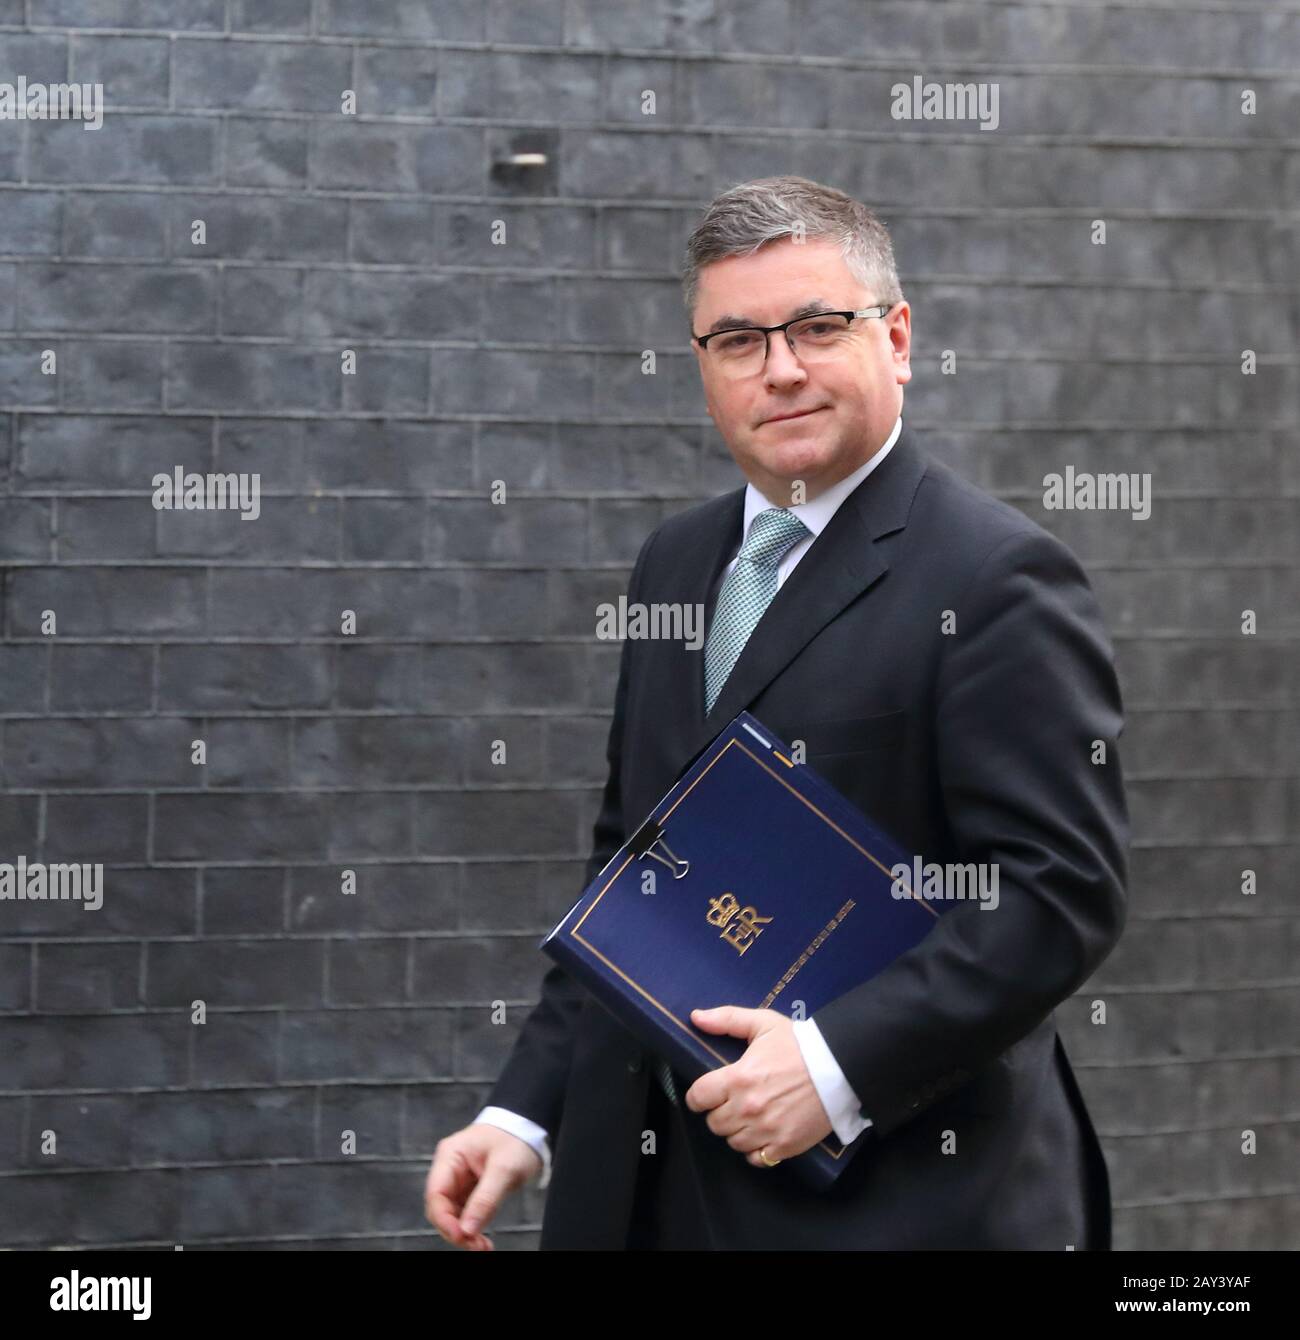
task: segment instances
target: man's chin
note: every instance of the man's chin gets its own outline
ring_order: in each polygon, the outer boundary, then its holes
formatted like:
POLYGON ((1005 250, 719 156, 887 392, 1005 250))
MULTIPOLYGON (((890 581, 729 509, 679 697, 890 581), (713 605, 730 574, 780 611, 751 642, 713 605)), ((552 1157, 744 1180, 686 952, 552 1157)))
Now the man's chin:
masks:
POLYGON ((785 481, 806 480, 825 471, 831 462, 828 448, 819 439, 787 443, 782 450, 765 453, 760 459, 762 464, 770 474, 785 481))
POLYGON ((786 455, 779 458, 769 455, 754 463, 756 468, 743 470, 749 479, 760 478, 763 482, 757 485, 765 496, 776 505, 789 506, 808 500, 807 496, 793 497, 794 487, 797 482, 803 484, 803 495, 817 491, 816 484, 829 465, 821 453, 810 453, 796 458, 786 455))

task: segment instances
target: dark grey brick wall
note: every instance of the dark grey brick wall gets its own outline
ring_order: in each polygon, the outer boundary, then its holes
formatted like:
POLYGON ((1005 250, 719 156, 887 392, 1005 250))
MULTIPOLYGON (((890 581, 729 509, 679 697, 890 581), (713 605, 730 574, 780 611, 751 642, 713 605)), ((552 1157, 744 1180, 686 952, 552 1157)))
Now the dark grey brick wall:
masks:
MULTIPOLYGON (((1300 1247, 1300 927, 1296 909, 1297 372, 1300 7, 1279 4, 851 3, 847 0, 529 0, 0 0, 0 79, 102 81, 105 125, 0 121, 0 699, 0 860, 104 862, 104 907, 0 902, 0 1244, 443 1245, 421 1217, 421 1185, 434 1142, 477 1111, 544 971, 534 941, 576 896, 594 815, 618 647, 594 640, 595 604, 619 595, 639 542, 661 517, 740 480, 705 411, 678 309, 680 248, 701 205, 730 182, 789 170, 834 184, 877 206, 892 228, 917 336, 907 414, 943 458, 1060 533, 1086 561, 1111 621, 1130 715, 1123 750, 1135 827, 1131 923, 1116 955, 1058 1015, 1110 1157, 1119 1248, 1300 1247), (889 119, 889 85, 913 78, 998 81, 1000 129, 889 119), (1065 469, 1152 472, 1152 517, 1043 510, 1042 475, 1065 469), (261 518, 153 509, 150 478, 176 468, 259 473, 261 518), (504 162, 521 150, 547 154, 540 169, 504 162)), ((502 1246, 535 1245, 543 1194, 531 1189, 499 1218, 502 1246)))

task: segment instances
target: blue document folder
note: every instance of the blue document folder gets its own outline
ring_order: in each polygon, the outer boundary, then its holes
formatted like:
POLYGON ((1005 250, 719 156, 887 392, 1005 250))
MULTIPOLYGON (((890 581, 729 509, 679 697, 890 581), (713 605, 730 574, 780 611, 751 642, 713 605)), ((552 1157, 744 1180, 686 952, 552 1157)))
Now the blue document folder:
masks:
MULTIPOLYGON (((808 765, 794 762, 788 746, 744 711, 705 749, 539 945, 643 1043, 689 1080, 741 1058, 746 1042, 694 1028, 690 1010, 732 1004, 806 1017, 880 971, 927 935, 940 913, 891 872, 897 864, 912 869, 912 858, 808 765)), ((869 1129, 846 1147, 833 1134, 790 1162, 814 1187, 831 1185, 870 1134, 869 1129)))

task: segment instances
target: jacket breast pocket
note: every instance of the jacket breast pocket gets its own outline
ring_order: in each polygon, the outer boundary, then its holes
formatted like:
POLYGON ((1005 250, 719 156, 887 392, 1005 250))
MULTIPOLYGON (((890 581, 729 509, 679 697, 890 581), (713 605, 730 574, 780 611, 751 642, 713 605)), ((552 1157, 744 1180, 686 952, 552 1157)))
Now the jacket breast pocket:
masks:
POLYGON ((793 732, 794 738, 803 740, 808 757, 864 752, 875 749, 899 746, 903 739, 906 715, 904 711, 899 710, 867 717, 835 719, 804 723, 801 728, 793 732))

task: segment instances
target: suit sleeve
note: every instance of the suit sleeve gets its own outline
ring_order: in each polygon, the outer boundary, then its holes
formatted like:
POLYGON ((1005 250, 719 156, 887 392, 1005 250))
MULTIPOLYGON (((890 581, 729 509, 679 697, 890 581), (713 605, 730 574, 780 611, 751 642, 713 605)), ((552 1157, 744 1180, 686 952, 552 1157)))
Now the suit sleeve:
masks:
POLYGON ((1018 532, 992 548, 958 602, 955 633, 943 637, 935 686, 935 751, 943 804, 956 855, 919 853, 923 861, 987 863, 998 867, 998 907, 971 901, 950 903, 926 938, 881 973, 815 1013, 822 1034, 880 1135, 885 1135, 960 1085, 1030 1032, 1091 975, 1120 937, 1125 915, 1128 821, 1117 748, 1124 718, 1112 653, 1088 580, 1068 548, 1044 531, 1018 532), (1094 740, 1105 743, 1105 762, 1094 761, 1094 740))
MULTIPOLYGON (((554 1146, 560 1124, 578 1014, 590 994, 558 965, 552 965, 543 978, 539 1002, 526 1018, 503 1069, 487 1099, 487 1104, 521 1115, 547 1132, 554 1146)), ((592 853, 584 870, 584 889, 625 842, 620 780, 632 640, 623 641, 612 719, 606 750, 608 773, 593 831, 592 853)), ((643 566, 657 530, 642 543, 628 586, 628 603, 638 599, 643 566)))

